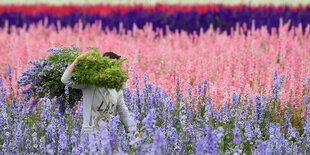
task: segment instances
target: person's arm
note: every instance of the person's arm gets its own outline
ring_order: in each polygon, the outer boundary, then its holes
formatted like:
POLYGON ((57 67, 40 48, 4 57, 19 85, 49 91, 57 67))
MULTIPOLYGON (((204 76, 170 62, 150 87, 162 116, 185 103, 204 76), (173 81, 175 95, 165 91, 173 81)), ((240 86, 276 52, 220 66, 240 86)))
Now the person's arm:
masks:
MULTIPOLYGON (((118 113, 119 113, 121 122, 125 125, 128 130, 130 126, 129 125, 129 111, 127 107, 124 102, 124 100, 123 93, 121 92, 117 94, 120 96, 118 96, 117 107, 116 106, 118 113)), ((141 137, 139 133, 136 130, 134 133, 136 138, 141 137)), ((135 126, 137 125, 135 124, 131 124, 135 126)))
POLYGON ((79 56, 73 61, 71 65, 68 66, 61 78, 62 83, 63 83, 68 86, 74 88, 79 89, 83 89, 88 85, 83 84, 79 84, 74 82, 72 79, 72 73, 74 70, 76 64, 80 58, 86 54, 85 52, 84 54, 83 54, 79 56))

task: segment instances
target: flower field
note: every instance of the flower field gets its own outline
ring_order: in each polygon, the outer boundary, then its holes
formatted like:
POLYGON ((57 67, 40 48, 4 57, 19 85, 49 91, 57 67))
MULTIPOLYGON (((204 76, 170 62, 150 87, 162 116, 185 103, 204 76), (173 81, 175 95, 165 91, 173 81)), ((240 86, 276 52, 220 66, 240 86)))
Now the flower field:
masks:
MULTIPOLYGON (((86 12, 77 12, 86 15, 80 18, 75 14, 64 15, 66 8, 56 16, 51 13, 48 6, 39 11, 43 11, 42 16, 32 15, 24 8, 20 7, 15 13, 11 7, 0 7, 1 16, 7 19, 0 22, 0 154, 199 154, 307 154, 310 147, 310 105, 308 101, 310 97, 310 26, 308 17, 309 7, 269 7, 269 15, 262 13, 263 7, 252 8, 228 7, 214 4, 213 8, 221 8, 218 14, 210 11, 210 6, 196 6, 197 12, 186 12, 187 7, 176 5, 172 7, 157 5, 155 6, 169 12, 154 17, 159 14, 151 8, 127 7, 114 7, 105 10, 104 15, 111 13, 113 9, 122 10, 124 14, 116 14, 109 16, 92 15, 86 7, 86 12), (64 114, 60 111, 58 99, 47 96, 38 101, 34 96, 26 96, 22 93, 25 87, 18 85, 19 76, 31 66, 26 62, 49 56, 48 48, 75 45, 85 52, 89 46, 98 48, 100 53, 112 51, 127 59, 123 64, 123 68, 128 72, 129 78, 123 90, 125 102, 131 114, 130 123, 137 123, 137 128, 129 128, 128 134, 117 116, 111 116, 110 122, 101 123, 99 136, 94 132, 90 135, 81 132, 82 121, 83 101, 77 102, 76 109, 67 108, 64 114), (228 19, 226 24, 217 21, 198 19, 203 16, 214 15, 214 19, 220 19, 231 12, 240 13, 228 19), (241 14, 251 14, 245 10, 252 11, 251 20, 242 21, 241 14), (191 16, 197 17, 197 24, 191 28, 191 19, 184 19, 191 16), (142 138, 136 139, 131 132, 138 130, 142 138), (108 21, 115 18, 115 22, 104 22, 104 18, 108 21), (167 20, 167 23, 155 22, 167 20), (138 14, 139 11, 147 14, 138 14), (270 15, 276 15, 269 19, 270 15)), ((97 6, 94 12, 102 10, 98 8, 107 6, 97 6)), ((62 102, 68 102, 68 96, 62 102)), ((67 6, 71 11, 76 9, 67 6)))

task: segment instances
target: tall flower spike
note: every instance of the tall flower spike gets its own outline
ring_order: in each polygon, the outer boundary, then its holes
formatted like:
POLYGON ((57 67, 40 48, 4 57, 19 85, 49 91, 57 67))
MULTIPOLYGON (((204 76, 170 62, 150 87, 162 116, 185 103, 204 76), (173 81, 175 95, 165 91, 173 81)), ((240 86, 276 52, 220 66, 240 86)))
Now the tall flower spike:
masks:
POLYGON ((277 93, 279 87, 278 74, 279 73, 275 72, 273 82, 274 82, 273 87, 273 92, 274 94, 277 93))
POLYGON ((147 76, 146 72, 143 72, 143 79, 145 84, 147 84, 147 76))
POLYGON ((8 74, 10 82, 12 81, 12 73, 11 66, 9 66, 8 69, 8 74))
POLYGON ((261 98, 259 94, 257 94, 255 99, 256 103, 256 109, 257 117, 259 117, 261 113, 261 98))
POLYGON ((203 91, 205 96, 206 94, 207 88, 209 87, 207 85, 208 83, 206 79, 204 82, 203 88, 204 86, 203 91))
POLYGON ((307 107, 308 106, 308 102, 307 95, 305 95, 303 96, 304 102, 304 103, 306 106, 307 107))
POLYGON ((236 91, 233 91, 232 98, 232 106, 235 107, 237 106, 238 99, 238 95, 236 91))
POLYGON ((191 99, 192 93, 192 89, 191 85, 188 85, 188 95, 191 99))
POLYGON ((237 146, 238 145, 241 143, 241 134, 239 128, 236 126, 234 130, 234 142, 237 146))
POLYGON ((69 89, 67 85, 66 85, 64 89, 65 89, 65 94, 69 94, 69 89))
POLYGON ((279 89, 283 89, 282 88, 284 84, 285 79, 285 75, 283 72, 280 76, 279 83, 279 89))
POLYGON ((308 77, 307 78, 308 87, 310 88, 310 76, 308 77))
POLYGON ((200 96, 201 94, 202 88, 201 84, 198 84, 197 96, 200 96))

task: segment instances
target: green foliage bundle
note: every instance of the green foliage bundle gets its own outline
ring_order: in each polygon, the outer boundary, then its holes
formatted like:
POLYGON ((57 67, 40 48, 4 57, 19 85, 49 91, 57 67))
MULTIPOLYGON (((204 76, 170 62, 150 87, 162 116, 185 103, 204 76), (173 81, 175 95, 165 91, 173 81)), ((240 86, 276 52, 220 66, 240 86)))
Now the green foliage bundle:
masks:
POLYGON ((94 51, 86 54, 78 61, 77 65, 74 70, 73 75, 74 80, 78 83, 79 83, 98 86, 98 87, 102 87, 119 90, 123 88, 123 83, 127 81, 128 79, 128 75, 122 68, 122 63, 127 59, 111 59, 108 57, 102 57, 99 53, 96 48, 92 48, 94 51))

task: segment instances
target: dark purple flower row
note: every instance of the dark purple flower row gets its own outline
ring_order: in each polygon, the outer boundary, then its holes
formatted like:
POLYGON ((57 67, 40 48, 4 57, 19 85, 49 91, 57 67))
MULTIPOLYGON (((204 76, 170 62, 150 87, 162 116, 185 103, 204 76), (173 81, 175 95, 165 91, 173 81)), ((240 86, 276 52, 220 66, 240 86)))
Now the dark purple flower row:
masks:
POLYGON ((198 10, 187 11, 175 10, 171 12, 159 10, 151 11, 143 11, 136 9, 129 10, 124 13, 119 12, 111 12, 107 14, 86 13, 81 11, 71 11, 70 13, 61 15, 54 15, 50 13, 43 13, 29 14, 11 11, 2 11, 0 15, 0 27, 4 27, 6 19, 8 20, 10 26, 14 25, 21 28, 25 24, 28 26, 33 23, 37 23, 44 20, 46 16, 48 19, 48 25, 56 25, 57 21, 60 20, 62 26, 69 26, 73 27, 81 18, 84 28, 86 24, 92 24, 96 21, 102 21, 102 29, 105 29, 106 27, 119 29, 119 24, 123 22, 123 27, 128 30, 132 29, 135 22, 140 29, 147 23, 152 23, 154 31, 157 28, 162 28, 164 31, 167 24, 172 31, 180 30, 184 30, 188 32, 200 31, 201 27, 206 31, 212 23, 214 28, 219 28, 221 32, 226 31, 230 34, 231 27, 235 27, 237 23, 246 23, 248 30, 252 24, 252 20, 255 20, 255 27, 258 28, 267 24, 268 31, 271 32, 271 27, 278 27, 280 18, 283 18, 283 22, 291 21, 291 26, 296 26, 301 22, 303 29, 310 23, 310 6, 294 9, 287 7, 276 8, 274 7, 263 7, 253 8, 245 6, 239 8, 219 7, 218 9, 212 9, 202 12, 198 10))

